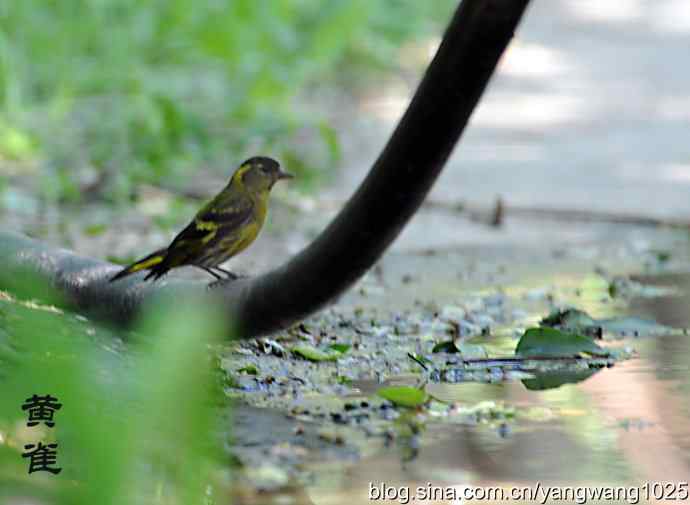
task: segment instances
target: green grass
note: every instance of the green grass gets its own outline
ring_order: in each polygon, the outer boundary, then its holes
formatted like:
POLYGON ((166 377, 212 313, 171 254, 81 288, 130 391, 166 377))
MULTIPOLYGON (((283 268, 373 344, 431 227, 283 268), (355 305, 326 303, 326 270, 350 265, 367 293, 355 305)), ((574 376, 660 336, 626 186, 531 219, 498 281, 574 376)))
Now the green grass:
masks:
POLYGON ((139 184, 181 181, 199 167, 209 167, 227 173, 244 155, 263 151, 290 160, 306 179, 338 162, 337 136, 323 116, 294 105, 297 96, 308 96, 311 87, 342 81, 362 83, 369 72, 389 68, 403 42, 439 31, 447 20, 455 1, 418 2, 413 0, 336 0, 325 2, 318 0, 198 0, 23 0, 0 3, 0 173, 24 173, 36 178, 42 197, 50 201, 79 200, 86 192, 115 201, 128 201, 139 184))

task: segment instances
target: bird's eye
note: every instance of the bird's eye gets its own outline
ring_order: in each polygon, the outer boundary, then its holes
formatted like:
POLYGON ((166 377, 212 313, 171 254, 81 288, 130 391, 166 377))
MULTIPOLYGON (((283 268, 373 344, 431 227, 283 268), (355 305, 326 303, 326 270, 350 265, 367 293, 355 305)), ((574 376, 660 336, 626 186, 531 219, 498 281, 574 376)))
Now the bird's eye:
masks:
POLYGON ((258 165, 257 163, 257 168, 261 171, 265 173, 266 171, 264 164, 260 163, 258 165))

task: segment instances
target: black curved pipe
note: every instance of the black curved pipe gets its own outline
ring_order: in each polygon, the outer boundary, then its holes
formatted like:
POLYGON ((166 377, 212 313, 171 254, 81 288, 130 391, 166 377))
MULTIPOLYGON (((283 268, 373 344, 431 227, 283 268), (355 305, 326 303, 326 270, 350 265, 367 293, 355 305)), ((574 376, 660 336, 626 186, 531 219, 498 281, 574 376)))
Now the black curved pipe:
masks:
POLYGON ((334 220, 309 246, 282 267, 256 278, 227 282, 207 293, 202 283, 174 281, 161 284, 141 283, 139 277, 110 285, 106 280, 117 267, 107 263, 80 258, 64 250, 55 251, 25 238, 9 233, 0 233, 0 253, 5 261, 5 272, 0 274, 0 289, 11 289, 17 272, 27 271, 49 281, 65 299, 66 305, 99 317, 123 323, 131 322, 145 301, 156 296, 210 296, 221 303, 239 326, 241 336, 252 336, 284 328, 317 310, 348 288, 376 262, 421 204, 459 138, 530 0, 463 0, 456 11, 439 48, 402 119, 363 183, 334 220))

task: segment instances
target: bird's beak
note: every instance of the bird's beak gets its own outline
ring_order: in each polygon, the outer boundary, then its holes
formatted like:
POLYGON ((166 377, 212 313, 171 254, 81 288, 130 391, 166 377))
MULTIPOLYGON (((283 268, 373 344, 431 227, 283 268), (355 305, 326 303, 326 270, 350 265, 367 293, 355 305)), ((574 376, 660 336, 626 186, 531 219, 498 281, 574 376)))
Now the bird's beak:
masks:
POLYGON ((284 171, 280 171, 279 173, 278 171, 277 178, 278 180, 285 179, 290 179, 294 178, 294 175, 290 173, 284 171))

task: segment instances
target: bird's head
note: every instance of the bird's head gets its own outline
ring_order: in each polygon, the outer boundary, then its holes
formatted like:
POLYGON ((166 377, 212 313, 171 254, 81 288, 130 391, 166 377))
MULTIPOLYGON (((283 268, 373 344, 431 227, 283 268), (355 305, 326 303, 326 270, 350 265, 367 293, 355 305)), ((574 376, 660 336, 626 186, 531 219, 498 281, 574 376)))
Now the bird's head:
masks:
POLYGON ((282 170, 279 163, 274 159, 267 157, 252 157, 242 163, 233 176, 231 183, 235 182, 239 183, 250 191, 261 191, 270 190, 277 181, 283 179, 289 179, 295 176, 282 170))

